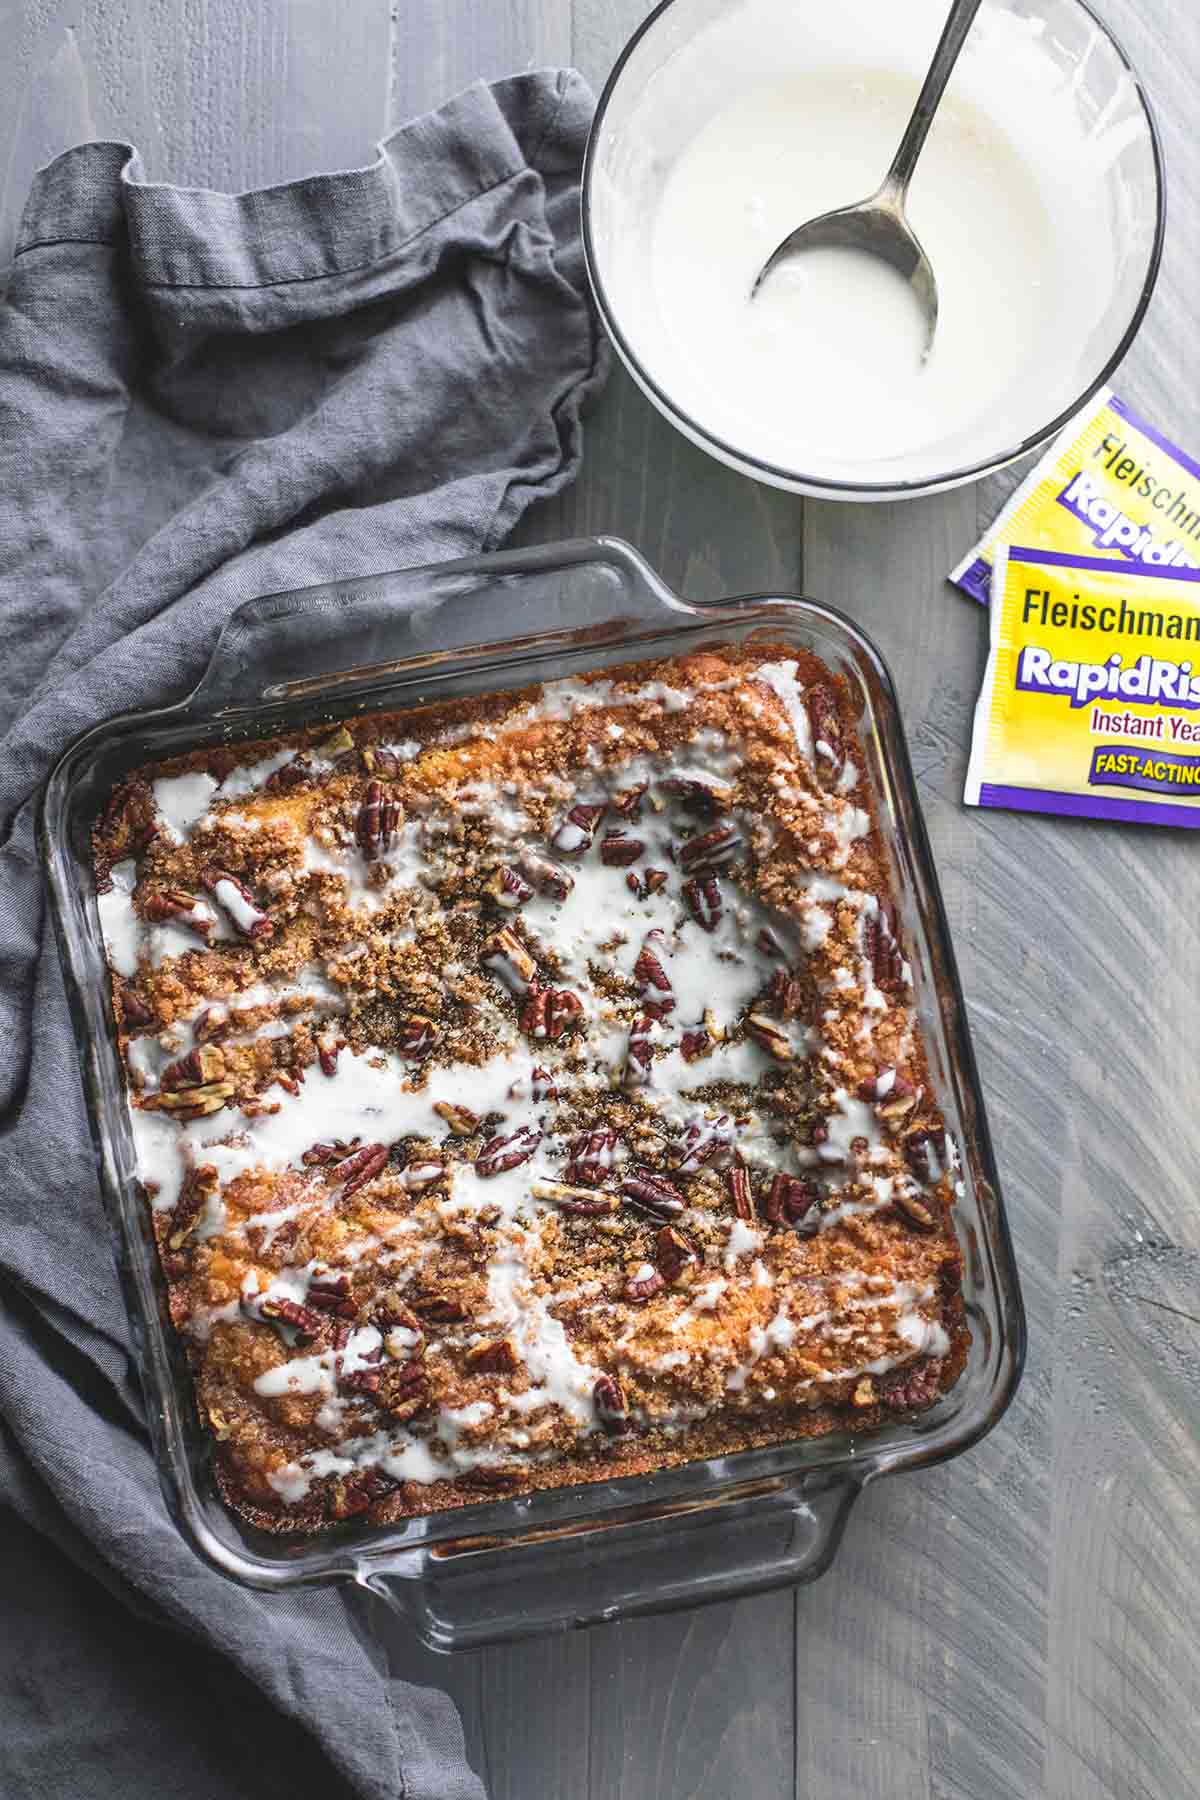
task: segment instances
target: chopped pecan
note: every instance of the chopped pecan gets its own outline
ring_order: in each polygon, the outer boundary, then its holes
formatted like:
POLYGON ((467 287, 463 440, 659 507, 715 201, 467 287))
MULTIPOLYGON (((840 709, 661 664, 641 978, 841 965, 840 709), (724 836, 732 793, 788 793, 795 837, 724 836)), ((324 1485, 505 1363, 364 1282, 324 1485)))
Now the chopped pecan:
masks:
POLYGON ((354 738, 345 726, 339 726, 328 736, 319 742, 316 747, 317 753, 326 759, 332 759, 354 749, 354 738))
POLYGON ((335 1518, 354 1517, 366 1512, 374 1505, 397 1491, 401 1484, 377 1468, 367 1467, 338 1480, 333 1486, 329 1508, 335 1518))
POLYGON ((542 895, 561 901, 568 897, 574 886, 574 877, 551 860, 530 849, 521 851, 521 863, 525 874, 542 895))
POLYGON ((368 774, 392 779, 402 771, 402 761, 395 751, 378 745, 371 745, 362 747, 359 753, 362 769, 368 774))
POLYGON ((394 1372, 386 1372, 380 1385, 379 1403, 393 1417, 402 1421, 411 1417, 429 1405, 432 1397, 428 1374, 420 1361, 410 1361, 394 1372))
POLYGON ((230 1025, 230 1009, 222 1002, 212 1002, 197 1017, 193 1024, 193 1035, 197 1043, 205 1043, 221 1035, 230 1025))
POLYGON ((750 1013, 745 1022, 746 1034, 778 1061, 787 1061, 794 1059, 794 1048, 788 1036, 774 1020, 760 1013, 750 1013))
POLYGON ((633 972, 643 1007, 647 1009, 656 1008, 660 1016, 673 1009, 676 1003, 674 991, 663 961, 667 943, 665 931, 656 927, 647 933, 633 967, 633 972))
POLYGON ((742 850, 743 842, 741 834, 733 821, 723 817, 708 831, 690 838, 681 844, 678 851, 679 864, 687 876, 695 876, 723 866, 734 860, 742 850))
POLYGON ((871 966, 876 986, 886 993, 897 993, 904 985, 904 956, 898 933, 896 912, 891 900, 880 900, 876 913, 864 917, 862 924, 862 941, 864 955, 871 966))
POLYGON ((623 1298, 630 1302, 639 1303, 645 1302, 664 1289, 666 1282, 660 1270, 644 1263, 625 1283, 623 1289, 623 1298))
POLYGON ((682 890, 686 902, 696 922, 706 931, 713 932, 720 920, 723 910, 719 885, 716 877, 711 875, 686 881, 682 890))
POLYGON ((921 1232, 932 1232, 937 1229, 938 1221, 936 1213, 903 1185, 897 1182, 892 1194, 892 1202, 908 1223, 921 1232))
POLYGON ((654 1170, 638 1166, 620 1182, 620 1192, 625 1198, 659 1218, 670 1218, 680 1215, 685 1209, 685 1203, 679 1191, 671 1181, 654 1170))
POLYGON ((355 822, 355 836, 365 855, 370 858, 378 857, 388 849, 401 822, 402 810, 398 801, 387 792, 380 781, 376 779, 367 784, 363 801, 358 810, 355 822))
POLYGON ((524 1125, 508 1135, 492 1137, 482 1148, 474 1164, 476 1174, 482 1178, 490 1178, 522 1165, 533 1156, 541 1140, 542 1132, 531 1125, 524 1125))
POLYGON ((616 1159, 617 1131, 607 1126, 578 1135, 571 1144, 566 1172, 568 1182, 576 1184, 584 1183, 595 1185, 613 1168, 616 1159))
POLYGON ((399 1289, 386 1290, 375 1298, 371 1321, 385 1338, 385 1347, 389 1355, 394 1353, 386 1344, 387 1335, 392 1331, 401 1330, 414 1334, 419 1344, 408 1347, 410 1356, 417 1357, 423 1353, 424 1343, 424 1331, 415 1314, 405 1302, 399 1289))
POLYGON ((420 1014, 412 1014, 402 1021, 397 1030, 396 1043, 400 1054, 407 1057, 422 1059, 429 1055, 438 1039, 438 1027, 432 1019, 420 1014))
POLYGON ((912 1095, 914 1091, 912 1084, 900 1076, 895 1066, 888 1066, 858 1085, 856 1091, 857 1097, 865 1102, 880 1103, 892 1098, 912 1095))
POLYGON ((762 1204, 762 1216, 769 1224, 786 1223, 800 1225, 816 1207, 820 1197, 820 1191, 814 1182, 780 1172, 773 1177, 762 1204))
POLYGON ((577 1186, 550 1180, 537 1179, 531 1182, 531 1192, 535 1198, 550 1202, 567 1214, 582 1217, 597 1217, 619 1210, 620 1202, 616 1196, 600 1192, 594 1188, 577 1186))
POLYGON ((903 1153, 908 1166, 919 1181, 926 1186, 935 1184, 944 1173, 947 1160, 946 1149, 946 1138, 944 1130, 930 1128, 911 1132, 904 1141, 903 1153))
POLYGON ((648 786, 647 781, 612 795, 608 803, 611 810, 621 817, 631 819, 640 817, 643 802, 648 786))
POLYGON ((547 1033, 551 1041, 557 1041, 582 1018, 583 1008, 581 1000, 569 989, 551 989, 549 993, 546 1018, 547 1033))
POLYGON ((801 981, 788 969, 779 969, 773 975, 769 986, 767 1004, 785 1021, 798 1017, 804 1008, 805 990, 801 981))
POLYGON ((621 1432, 628 1427, 628 1407, 622 1390, 616 1379, 606 1374, 597 1378, 592 1391, 592 1397, 598 1420, 610 1432, 621 1432))
POLYGON ((434 1102, 433 1109, 448 1125, 453 1136, 468 1137, 477 1131, 481 1122, 480 1117, 468 1108, 459 1104, 444 1101, 434 1102))
POLYGON ((207 1082, 217 1082, 225 1073, 225 1058, 223 1052, 215 1046, 201 1045, 163 1068, 160 1078, 160 1087, 175 1090, 195 1088, 207 1082))
POLYGON ((536 1105, 546 1101, 556 1101, 559 1097, 559 1090, 550 1071, 536 1065, 531 1072, 531 1095, 536 1105))
POLYGON ((628 835, 620 828, 606 830, 600 845, 600 859, 605 865, 615 867, 629 867, 643 855, 646 847, 644 841, 628 835))
POLYGON ((384 1368, 378 1363, 371 1363, 349 1370, 342 1368, 337 1369, 336 1383, 339 1390, 345 1392, 373 1395, 380 1389, 384 1374, 384 1368))
POLYGON ((288 791, 304 784, 313 778, 314 770, 309 758, 304 753, 299 753, 288 762, 272 772, 264 784, 264 791, 288 791))
POLYGON ((668 871, 655 867, 650 867, 645 872, 643 879, 643 890, 646 895, 653 894, 662 890, 666 885, 669 879, 668 871))
POLYGON ((508 1374, 514 1372, 520 1365, 520 1357, 510 1338, 503 1338, 482 1342, 468 1349, 464 1359, 467 1366, 476 1373, 508 1374))
POLYGON ((533 897, 534 889, 521 873, 510 865, 501 865, 493 873, 487 884, 487 890, 496 904, 507 910, 516 909, 533 897))
POLYGON ((508 927, 503 927, 484 943, 482 960, 484 967, 497 975, 514 994, 523 995, 537 974, 536 962, 519 936, 508 927))
POLYGON ((321 1330, 321 1319, 316 1311, 286 1296, 274 1296, 269 1294, 252 1300, 250 1309, 259 1318, 295 1329, 297 1343, 302 1346, 317 1337, 321 1330))
POLYGON ((871 1376, 867 1375, 858 1380, 852 1394, 852 1404, 857 1407, 864 1408, 875 1404, 877 1397, 873 1380, 871 1376))
POLYGON ((120 981, 117 990, 120 998, 122 1022, 125 1027, 135 1029, 153 1024, 155 1020, 155 1015, 151 1008, 128 982, 120 981))
POLYGON ((562 854, 581 855, 592 846, 596 826, 607 809, 607 800, 595 804, 578 802, 572 806, 550 839, 551 846, 562 854))
POLYGON ((680 1050, 684 1060, 689 1062, 699 1060, 708 1054, 714 1046, 714 1040, 707 1027, 703 1026, 687 1029, 682 1033, 680 1041, 680 1050))
POLYGON ((726 1172, 726 1181, 736 1215, 744 1221, 752 1221, 755 1217, 755 1208, 753 1192, 749 1173, 739 1158, 726 1172))
POLYGON ((898 1409, 911 1410, 929 1405, 939 1396, 943 1370, 942 1360, 938 1358, 924 1358, 881 1382, 881 1397, 887 1405, 898 1409))
POLYGON ((697 1261, 697 1255, 689 1240, 673 1226, 664 1225, 656 1236, 656 1263, 666 1283, 673 1285, 678 1282, 685 1268, 697 1261))
POLYGON ((819 771, 823 761, 827 765, 829 773, 834 779, 840 774, 844 764, 844 750, 840 714, 832 689, 820 684, 809 689, 805 695, 805 703, 810 723, 812 741, 819 771))
POLYGON ((208 868, 201 876, 201 883, 227 914, 240 935, 252 941, 262 940, 273 935, 275 927, 272 921, 258 905, 252 892, 241 879, 222 869, 208 868))
POLYGON ((99 822, 100 833, 107 839, 114 861, 139 855, 158 834, 158 826, 154 816, 154 804, 151 791, 146 783, 139 781, 133 784, 119 788, 110 796, 99 822))
POLYGON ((333 1029, 327 1029, 317 1034, 316 1042, 319 1066, 326 1077, 333 1077, 336 1073, 337 1058, 344 1043, 333 1029))
POLYGON ((636 1017, 631 1026, 628 1041, 623 1079, 626 1086, 632 1087, 643 1086, 649 1083, 653 1060, 652 1029, 657 1021, 655 1015, 644 1011, 636 1017))
POLYGON ((342 1198, 348 1198, 376 1177, 388 1163, 389 1148, 381 1143, 372 1143, 364 1146, 337 1164, 332 1171, 336 1181, 344 1184, 342 1198))
POLYGON ((756 940, 757 948, 765 954, 786 959, 786 952, 776 933, 769 926, 762 926, 757 935, 756 940))
POLYGON ((168 1239, 169 1249, 179 1251, 193 1232, 208 1201, 219 1192, 220 1185, 218 1171, 213 1165, 206 1164, 190 1169, 184 1180, 173 1214, 168 1239))
POLYGON ((436 1183, 444 1177, 446 1172, 445 1165, 439 1161, 411 1162, 405 1167, 400 1176, 402 1186, 409 1192, 420 1192, 436 1183))
POLYGON ((410 1308, 421 1317, 435 1323, 454 1323, 463 1321, 469 1317, 468 1309, 461 1301, 450 1295, 436 1291, 410 1295, 410 1308))
POLYGON ((319 1267, 311 1276, 307 1291, 307 1302, 310 1306, 346 1319, 355 1318, 356 1309, 352 1296, 352 1286, 350 1273, 319 1267))
POLYGON ((217 919, 211 908, 194 894, 181 888, 168 888, 149 895, 142 904, 145 917, 153 923, 170 923, 187 928, 206 941, 216 927, 217 919))
POLYGON ((706 1163, 723 1168, 732 1160, 735 1131, 732 1119, 729 1114, 721 1114, 714 1120, 695 1120, 689 1124, 682 1138, 668 1148, 678 1171, 684 1174, 697 1173, 706 1163))
POLYGON ((356 1138, 350 1141, 336 1140, 329 1142, 317 1142, 301 1154, 301 1162, 306 1167, 315 1167, 326 1166, 350 1155, 358 1148, 360 1140, 356 1138))
POLYGON ((182 1122, 210 1115, 223 1109, 236 1090, 233 1081, 222 1080, 177 1090, 161 1090, 141 1097, 138 1103, 144 1110, 166 1110, 182 1122))
POLYGON ((663 792, 697 810, 712 812, 729 805, 733 797, 733 788, 716 780, 677 776, 665 778, 660 784, 663 792))

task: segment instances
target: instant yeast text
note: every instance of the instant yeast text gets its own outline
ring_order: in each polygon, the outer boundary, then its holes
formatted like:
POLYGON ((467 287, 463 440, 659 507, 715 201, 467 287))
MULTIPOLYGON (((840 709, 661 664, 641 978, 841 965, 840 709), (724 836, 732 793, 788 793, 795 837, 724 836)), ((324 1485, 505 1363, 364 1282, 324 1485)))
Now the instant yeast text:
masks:
POLYGON ((1108 559, 1000 544, 992 576, 990 653, 977 711, 965 796, 966 804, 1100 817, 1140 823, 1200 826, 1200 569, 1114 562, 1108 559))
POLYGON ((998 545, 1005 542, 1087 556, 1105 556, 1127 565, 1188 569, 1200 569, 1200 466, 1150 425, 1138 418, 1111 390, 1104 389, 1062 431, 1000 513, 988 532, 953 572, 950 579, 979 602, 988 603, 998 545))

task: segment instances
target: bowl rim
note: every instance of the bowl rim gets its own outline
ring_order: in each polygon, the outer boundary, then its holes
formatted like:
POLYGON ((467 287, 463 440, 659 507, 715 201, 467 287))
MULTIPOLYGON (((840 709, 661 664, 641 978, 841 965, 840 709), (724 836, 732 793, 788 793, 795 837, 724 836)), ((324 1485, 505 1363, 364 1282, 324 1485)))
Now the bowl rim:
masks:
POLYGON ((663 414, 690 439, 730 465, 773 486, 818 497, 897 498, 940 491, 982 478, 1050 442, 1106 383, 1123 360, 1139 330, 1157 282, 1164 247, 1167 203, 1166 172, 1160 129, 1145 86, 1119 38, 1094 9, 1091 0, 1069 0, 1108 42, 1132 83, 1147 126, 1155 177, 1156 205, 1154 237, 1139 296, 1124 332, 1105 363, 1069 404, 1044 425, 1008 449, 954 469, 916 479, 860 482, 813 475, 755 456, 712 432, 677 405, 648 371, 619 326, 605 290, 593 235, 591 197, 599 144, 608 108, 633 52, 677 0, 659 0, 624 45, 607 78, 597 102, 585 150, 580 187, 580 208, 584 259, 592 295, 605 328, 630 373, 663 414))

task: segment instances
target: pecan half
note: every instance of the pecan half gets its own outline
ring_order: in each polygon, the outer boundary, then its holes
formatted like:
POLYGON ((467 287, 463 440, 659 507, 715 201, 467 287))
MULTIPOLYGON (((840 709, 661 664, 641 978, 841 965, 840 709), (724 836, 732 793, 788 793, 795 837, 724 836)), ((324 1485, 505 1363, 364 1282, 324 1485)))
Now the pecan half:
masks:
POLYGON ((583 1006, 581 1000, 570 989, 550 989, 547 1008, 547 1033, 551 1041, 557 1041, 583 1018, 583 1006))
POLYGON ((542 1132, 531 1125, 524 1125, 508 1135, 492 1137, 482 1148, 474 1164, 475 1173, 482 1178, 490 1178, 522 1165, 533 1156, 541 1140, 542 1132))
POLYGON ((778 1061, 788 1061, 794 1059, 794 1048, 787 1035, 776 1022, 763 1014, 752 1013, 747 1016, 745 1023, 746 1034, 778 1061))
POLYGON ((313 1340, 321 1332, 321 1320, 318 1312, 287 1297, 268 1295, 251 1301, 251 1310, 258 1317, 269 1322, 288 1326, 295 1330, 298 1344, 303 1345, 313 1340))
POLYGON ((591 846, 597 824, 607 810, 607 800, 595 804, 578 802, 572 806, 550 839, 551 846, 562 854, 581 855, 591 846))
POLYGON ((643 1303, 664 1289, 666 1284, 662 1272, 646 1263, 631 1277, 626 1280, 622 1292, 624 1299, 634 1303, 643 1303))
POLYGON ((639 996, 645 1009, 657 1008, 659 1016, 673 1009, 676 1003, 674 991, 663 960, 667 950, 666 934, 661 928, 655 928, 647 933, 633 967, 633 976, 638 985, 639 996))
POLYGON ((645 1086, 649 1083, 653 1061, 653 1049, 652 1032, 657 1016, 644 1011, 633 1020, 628 1038, 623 1080, 627 1087, 645 1086))
POLYGON ((680 1215, 686 1209, 683 1197, 671 1181, 654 1170, 640 1167, 635 1169, 620 1182, 620 1192, 628 1200, 659 1218, 670 1218, 680 1215))
POLYGON ((388 1162, 389 1148, 380 1142, 364 1146, 336 1165, 332 1171, 336 1181, 344 1184, 342 1199, 348 1198, 376 1177, 388 1162))
POLYGON ((504 1338, 482 1342, 470 1348, 465 1355, 465 1363, 474 1373, 510 1374, 520 1367, 521 1359, 510 1338, 504 1338))
POLYGON ((733 796, 733 789, 723 782, 689 777, 671 776, 659 783, 663 792, 696 810, 712 812, 729 805, 733 796))
POLYGON ((407 1057, 423 1059, 430 1054, 439 1036, 438 1027, 432 1019, 420 1014, 413 1014, 402 1021, 397 1030, 396 1041, 400 1054, 407 1057))
POLYGON ((357 1137, 351 1141, 336 1140, 329 1142, 316 1142, 301 1154, 301 1162, 306 1167, 314 1167, 327 1166, 352 1154, 359 1146, 360 1141, 357 1137))
POLYGON ((755 1218, 755 1208, 753 1192, 749 1172, 739 1159, 726 1173, 726 1181, 736 1215, 741 1219, 748 1222, 755 1218))
POLYGON ((679 846, 678 861, 685 874, 693 876, 719 868, 733 861, 742 850, 743 842, 741 834, 733 821, 723 818, 707 832, 689 838, 679 846))
POLYGON ((634 819, 640 817, 643 801, 649 784, 644 782, 611 796, 608 807, 621 818, 634 819))
POLYGON ((507 926, 492 935, 484 944, 482 960, 485 968, 499 977, 514 994, 523 995, 537 974, 537 963, 519 936, 507 926))
POLYGON ((534 896, 534 889, 521 873, 510 865, 501 865, 494 872, 487 883, 487 890, 496 904, 508 911, 518 908, 534 896))
POLYGON ((535 1198, 550 1202, 566 1214, 582 1217, 597 1217, 616 1212, 620 1207, 620 1200, 615 1196, 592 1188, 539 1179, 531 1182, 531 1192, 535 1198))
POLYGON ((190 930, 205 941, 210 937, 217 924, 216 915, 208 905, 194 894, 181 888, 168 888, 149 895, 143 903, 143 911, 146 918, 153 923, 172 923, 190 930))
POLYGON ((160 1077, 161 1088, 177 1090, 195 1088, 205 1083, 219 1081, 225 1072, 225 1056, 216 1046, 202 1045, 164 1067, 160 1077))
POLYGON ((208 1201, 219 1192, 220 1183, 217 1169, 213 1165, 203 1164, 190 1170, 184 1180, 173 1214, 168 1239, 169 1249, 179 1251, 193 1232, 208 1201))
POLYGON ((299 753, 288 762, 272 772, 264 784, 264 791, 289 791, 304 784, 314 777, 314 768, 305 753, 299 753))
POLYGON ((135 1029, 153 1024, 155 1020, 155 1015, 151 1008, 128 982, 122 980, 118 985, 118 992, 120 997, 122 1022, 125 1027, 135 1029))
POLYGON ((606 1430, 614 1433, 624 1431, 628 1425, 628 1407, 622 1390, 616 1379, 609 1375, 601 1375, 593 1385, 592 1397, 598 1420, 606 1430))
POLYGON ((682 890, 686 902, 695 920, 705 931, 714 932, 722 916, 723 908, 719 885, 714 875, 686 881, 682 890))
POLYGON ((352 1295, 351 1275, 346 1271, 318 1268, 311 1276, 307 1291, 307 1302, 309 1306, 345 1319, 355 1318, 356 1310, 352 1295))
POLYGON ((616 1159, 617 1131, 607 1126, 578 1135, 571 1144, 566 1172, 568 1183, 596 1185, 613 1168, 616 1159))
POLYGON ((574 886, 574 878, 570 873, 536 851, 527 848, 521 852, 521 862, 524 872, 540 894, 561 901, 568 897, 574 886))
POLYGON ((844 750, 840 715, 832 689, 823 685, 815 685, 804 694, 818 771, 825 765, 830 775, 835 778, 841 773, 844 763, 844 750))
POLYGON ((355 819, 355 834, 360 847, 368 858, 378 857, 389 848, 402 819, 402 810, 398 801, 386 791, 378 779, 369 782, 355 819))
POLYGON ((254 942, 272 936, 275 928, 270 918, 258 905, 253 893, 240 878, 218 868, 208 868, 201 876, 201 883, 227 914, 240 935, 254 942))
POLYGON ((697 1254, 688 1239, 674 1227, 665 1224, 657 1235, 655 1253, 657 1266, 667 1284, 672 1285, 678 1282, 685 1268, 697 1261, 697 1254))
POLYGON ((947 1161, 945 1132, 941 1129, 922 1129, 909 1134, 904 1142, 903 1151, 905 1159, 916 1178, 924 1185, 929 1186, 937 1182, 945 1171, 947 1161))
POLYGON ((908 1223, 921 1232, 932 1232, 937 1229, 938 1219, 934 1211, 904 1187, 897 1184, 892 1195, 893 1204, 908 1223))
POLYGON ((469 1312, 462 1302, 450 1295, 435 1291, 422 1294, 410 1295, 409 1305, 414 1312, 433 1323, 455 1323, 463 1321, 469 1317, 469 1312))
POLYGON ((799 1226, 817 1205, 821 1193, 815 1183, 780 1172, 773 1177, 762 1204, 762 1216, 769 1224, 787 1223, 799 1226))
POLYGON ((402 764, 400 757, 393 750, 375 745, 362 747, 359 753, 359 759, 365 773, 392 779, 401 772, 402 764))
POLYGON ((468 1108, 459 1104, 444 1101, 434 1102, 433 1110, 446 1122, 453 1136, 468 1137, 477 1131, 481 1122, 480 1117, 468 1108))
POLYGON ((380 1384, 379 1403, 389 1415, 401 1421, 411 1418, 430 1404, 432 1397, 428 1374, 420 1362, 411 1361, 395 1371, 386 1372, 380 1384))
POLYGON ((681 1139, 668 1148, 679 1173, 687 1174, 696 1173, 708 1163, 718 1167, 726 1167, 732 1158, 735 1132, 731 1116, 723 1113, 714 1120, 697 1120, 690 1123, 681 1139))
POLYGON ((182 1122, 210 1115, 221 1110, 227 1105, 235 1090, 233 1081, 222 1080, 177 1090, 163 1090, 140 1097, 138 1103, 143 1110, 166 1110, 182 1122))
POLYGON ((643 840, 630 836, 619 828, 606 830, 600 844, 600 859, 605 865, 615 867, 628 867, 637 861, 644 853, 646 847, 643 840))
POLYGON ((781 969, 774 972, 769 986, 767 1004, 785 1021, 798 1017, 804 1008, 805 990, 801 981, 788 969, 781 969))
POLYGON ((863 919, 862 928, 863 953, 871 966, 876 986, 886 993, 896 993, 904 986, 904 955, 898 934, 896 910, 890 900, 881 900, 875 913, 863 919))

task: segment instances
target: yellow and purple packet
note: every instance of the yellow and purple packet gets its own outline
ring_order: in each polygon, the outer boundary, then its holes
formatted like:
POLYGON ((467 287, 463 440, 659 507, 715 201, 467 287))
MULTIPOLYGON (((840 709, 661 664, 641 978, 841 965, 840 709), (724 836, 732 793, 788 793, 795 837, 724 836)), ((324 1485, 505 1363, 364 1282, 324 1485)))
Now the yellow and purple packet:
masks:
POLYGON ((1200 570, 999 542, 991 569, 990 652, 976 715, 965 797, 966 804, 1152 824, 1200 827, 1200 570))
POLYGON ((1074 417, 1044 453, 985 534, 952 573, 950 579, 978 602, 987 605, 998 547, 1002 542, 1089 557, 1109 558, 1128 567, 1200 568, 1200 466, 1105 387, 1074 417))

